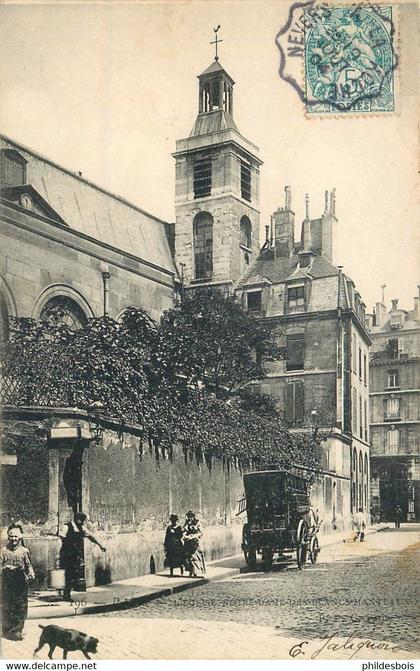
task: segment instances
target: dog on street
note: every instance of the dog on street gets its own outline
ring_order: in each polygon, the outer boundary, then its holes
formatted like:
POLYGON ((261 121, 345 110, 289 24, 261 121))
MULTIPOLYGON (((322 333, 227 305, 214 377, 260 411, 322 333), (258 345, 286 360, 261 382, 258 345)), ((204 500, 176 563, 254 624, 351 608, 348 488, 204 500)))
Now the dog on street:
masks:
POLYGON ((38 645, 34 652, 35 656, 45 644, 49 644, 49 650, 48 657, 52 660, 55 647, 63 648, 63 659, 67 659, 67 655, 69 651, 73 651, 80 650, 87 659, 91 659, 89 653, 93 654, 97 653, 97 649, 98 639, 76 630, 71 629, 67 629, 54 625, 43 626, 39 625, 42 630, 38 645))

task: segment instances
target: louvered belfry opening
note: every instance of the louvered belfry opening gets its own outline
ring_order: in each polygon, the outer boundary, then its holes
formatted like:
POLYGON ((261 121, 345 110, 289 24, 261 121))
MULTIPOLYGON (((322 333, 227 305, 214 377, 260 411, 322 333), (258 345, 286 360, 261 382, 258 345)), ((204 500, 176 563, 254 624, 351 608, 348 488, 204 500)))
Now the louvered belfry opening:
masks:
POLYGON ((212 165, 211 158, 204 159, 198 160, 194 163, 194 198, 199 198, 209 196, 211 195, 212 183, 212 165))

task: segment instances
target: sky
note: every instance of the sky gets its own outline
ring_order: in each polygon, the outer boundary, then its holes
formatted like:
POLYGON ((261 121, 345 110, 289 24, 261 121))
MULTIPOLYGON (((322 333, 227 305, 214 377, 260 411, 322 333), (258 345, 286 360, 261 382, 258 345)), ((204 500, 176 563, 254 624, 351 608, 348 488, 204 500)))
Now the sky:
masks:
POLYGON ((190 135, 197 112, 198 76, 214 59, 213 28, 220 24, 220 62, 234 80, 234 119, 241 133, 261 148, 261 238, 271 213, 283 204, 284 185, 292 186, 292 206, 296 214, 295 239, 299 239, 306 192, 310 198, 310 217, 322 214, 325 189, 336 188, 337 236, 336 261, 355 282, 369 311, 380 296, 383 283, 388 306, 391 298, 399 297, 400 306, 410 310, 420 281, 419 262, 420 241, 416 209, 416 176, 417 172, 415 6, 403 1, 398 13, 398 47, 401 61, 396 74, 397 112, 389 115, 308 119, 295 90, 278 76, 279 54, 274 38, 287 21, 290 3, 285 0, 200 1, 146 2, 86 2, 80 3, 0 4, 1 41, 0 46, 0 132, 60 164, 166 220, 174 222, 174 153, 176 140, 190 135))

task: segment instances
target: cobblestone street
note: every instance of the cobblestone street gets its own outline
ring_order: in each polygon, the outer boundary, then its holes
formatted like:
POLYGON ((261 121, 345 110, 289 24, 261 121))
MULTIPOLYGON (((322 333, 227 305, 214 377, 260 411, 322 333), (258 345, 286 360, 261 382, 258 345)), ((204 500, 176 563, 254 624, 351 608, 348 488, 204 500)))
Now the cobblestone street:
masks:
MULTIPOLYGON (((317 658, 404 659, 416 657, 416 641, 419 637, 417 616, 419 593, 419 525, 407 525, 398 530, 392 529, 370 535, 363 544, 355 543, 337 544, 323 549, 316 565, 299 572, 294 563, 275 567, 269 572, 244 572, 231 578, 167 597, 125 611, 92 616, 87 615, 57 620, 57 625, 79 629, 99 638, 98 658, 290 658, 290 649, 301 659, 317 658)), ((23 643, 4 641, 3 655, 9 658, 30 658, 40 631, 37 625, 51 621, 27 621, 27 636, 23 643)), ((71 653, 69 658, 82 659, 81 653, 71 653)), ((38 656, 45 658, 48 652, 45 647, 38 656)), ((56 657, 62 656, 57 649, 56 657)))

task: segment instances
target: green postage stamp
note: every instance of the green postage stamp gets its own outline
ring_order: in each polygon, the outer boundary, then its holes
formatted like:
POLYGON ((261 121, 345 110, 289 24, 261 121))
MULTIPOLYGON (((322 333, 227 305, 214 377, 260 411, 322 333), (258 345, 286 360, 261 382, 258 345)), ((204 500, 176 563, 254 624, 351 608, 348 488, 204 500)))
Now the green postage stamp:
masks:
POLYGON ((391 6, 366 3, 342 6, 333 6, 310 2, 293 4, 287 25, 278 33, 276 41, 280 51, 280 76, 295 88, 304 103, 307 114, 383 113, 395 110, 394 88, 394 73, 397 66, 397 58, 394 46, 394 35, 393 10, 391 6))

